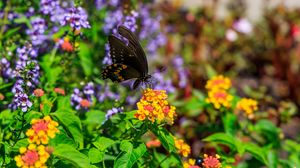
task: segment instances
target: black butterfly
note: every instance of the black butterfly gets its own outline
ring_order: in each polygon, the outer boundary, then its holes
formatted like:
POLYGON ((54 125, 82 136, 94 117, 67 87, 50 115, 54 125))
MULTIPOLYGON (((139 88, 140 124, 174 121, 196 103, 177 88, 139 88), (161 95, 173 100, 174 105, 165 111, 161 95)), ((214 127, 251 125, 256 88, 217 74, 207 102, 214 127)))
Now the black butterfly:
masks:
POLYGON ((115 35, 110 35, 108 38, 110 49, 110 53, 112 60, 113 64, 110 65, 104 68, 102 74, 103 80, 108 78, 115 82, 120 82, 131 79, 136 79, 133 85, 133 89, 135 89, 142 83, 147 83, 151 77, 148 73, 148 65, 146 55, 135 34, 125 27, 120 25, 118 28, 118 32, 122 37, 118 37, 115 35), (124 37, 128 40, 128 44, 119 38, 124 37))

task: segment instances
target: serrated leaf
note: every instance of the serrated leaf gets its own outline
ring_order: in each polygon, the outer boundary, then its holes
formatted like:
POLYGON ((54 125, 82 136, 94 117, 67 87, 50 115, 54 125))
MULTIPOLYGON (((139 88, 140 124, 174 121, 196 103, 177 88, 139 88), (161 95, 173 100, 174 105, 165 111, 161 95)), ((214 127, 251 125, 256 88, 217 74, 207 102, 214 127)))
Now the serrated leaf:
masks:
POLYGON ((79 149, 83 148, 83 139, 81 122, 78 116, 76 116, 74 111, 70 110, 59 110, 54 113, 51 114, 56 117, 57 117, 60 122, 64 127, 64 128, 72 137, 79 147, 79 149))
POLYGON ((93 143, 94 146, 101 151, 105 151, 107 148, 116 143, 114 140, 104 137, 98 137, 100 138, 96 138, 98 139, 94 142, 93 143))
POLYGON ((57 103, 57 108, 60 110, 66 110, 71 109, 70 98, 70 96, 62 96, 64 97, 60 97, 57 99, 58 105, 57 103))
POLYGON ((103 160, 103 156, 99 150, 95 148, 91 148, 89 151, 89 153, 88 153, 90 161, 92 164, 101 162, 103 160))
POLYGON ((27 147, 29 143, 27 138, 23 138, 25 139, 22 139, 18 141, 17 142, 12 149, 12 151, 16 151, 14 152, 19 151, 20 146, 21 147, 27 147))
POLYGON ((86 113, 86 118, 85 122, 89 124, 96 124, 101 125, 106 119, 105 117, 106 113, 102 111, 98 110, 90 110, 90 111, 86 113))
POLYGON ((84 168, 90 167, 89 158, 85 155, 81 153, 77 150, 71 146, 70 145, 62 144, 57 146, 54 149, 53 155, 61 159, 62 160, 66 161, 77 167, 84 168))
POLYGON ((50 142, 51 146, 53 146, 54 147, 62 144, 66 144, 71 146, 75 148, 77 147, 77 145, 75 141, 71 138, 67 136, 65 131, 61 130, 60 129, 60 133, 57 134, 53 140, 52 138, 50 142))
MULTIPOLYGON (((128 168, 132 167, 137 160, 142 157, 147 150, 147 149, 144 143, 140 143, 139 146, 133 149, 132 147, 131 150, 129 150, 122 152, 120 156, 115 160, 114 168, 128 168)), ((127 144, 130 142, 125 142, 124 144, 128 150, 129 149, 130 149, 130 145, 127 144)))
POLYGON ((125 140, 121 142, 120 147, 121 150, 126 152, 127 151, 132 151, 133 147, 133 144, 126 140, 125 140))

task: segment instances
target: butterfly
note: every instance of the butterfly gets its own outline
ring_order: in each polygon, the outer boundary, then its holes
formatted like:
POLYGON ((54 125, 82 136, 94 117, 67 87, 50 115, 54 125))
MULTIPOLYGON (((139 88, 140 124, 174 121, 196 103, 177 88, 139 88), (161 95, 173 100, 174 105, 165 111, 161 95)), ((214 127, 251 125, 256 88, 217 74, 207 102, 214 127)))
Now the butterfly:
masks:
POLYGON ((148 73, 148 64, 145 52, 144 51, 135 34, 127 28, 123 26, 118 26, 118 34, 123 37, 118 37, 115 35, 109 35, 108 40, 110 49, 110 53, 112 60, 113 64, 110 65, 104 68, 102 72, 102 79, 107 79, 108 78, 117 83, 132 79, 136 79, 133 84, 133 89, 135 89, 142 83, 148 83, 148 80, 152 77, 148 73), (120 39, 125 37, 125 40, 120 39))

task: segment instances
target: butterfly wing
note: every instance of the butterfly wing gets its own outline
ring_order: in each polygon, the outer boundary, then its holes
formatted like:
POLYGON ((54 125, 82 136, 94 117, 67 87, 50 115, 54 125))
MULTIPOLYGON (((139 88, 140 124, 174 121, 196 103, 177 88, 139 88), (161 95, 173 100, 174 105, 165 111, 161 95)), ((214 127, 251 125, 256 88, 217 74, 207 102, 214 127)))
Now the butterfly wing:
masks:
POLYGON ((102 75, 103 79, 107 79, 108 78, 112 80, 114 82, 122 82, 133 78, 137 78, 141 76, 141 73, 135 69, 131 67, 124 64, 115 63, 113 64, 108 66, 103 69, 102 75))
POLYGON ((118 28, 118 32, 119 34, 127 39, 128 39, 129 43, 128 46, 133 52, 134 50, 135 55, 137 56, 140 63, 143 67, 143 71, 141 72, 145 75, 148 74, 148 64, 145 52, 144 51, 135 34, 129 30, 129 29, 124 26, 119 26, 118 28))
POLYGON ((144 69, 145 67, 141 63, 138 58, 138 57, 132 49, 128 46, 122 40, 117 37, 113 35, 110 35, 108 39, 109 41, 110 49, 110 53, 112 58, 112 62, 116 64, 123 64, 129 66, 142 74, 140 75, 143 76, 144 69))

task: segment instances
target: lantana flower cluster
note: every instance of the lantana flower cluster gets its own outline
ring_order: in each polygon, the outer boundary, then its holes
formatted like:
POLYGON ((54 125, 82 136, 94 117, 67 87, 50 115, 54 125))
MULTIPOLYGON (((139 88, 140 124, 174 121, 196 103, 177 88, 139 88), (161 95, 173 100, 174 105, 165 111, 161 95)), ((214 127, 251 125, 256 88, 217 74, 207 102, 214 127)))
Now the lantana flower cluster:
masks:
POLYGON ((28 130, 27 130, 26 134, 28 137, 29 144, 28 147, 21 147, 19 150, 20 154, 15 157, 14 160, 16 161, 16 165, 19 167, 26 168, 36 167, 37 168, 47 168, 47 167, 46 163, 52 152, 52 150, 50 147, 46 146, 49 142, 49 138, 54 138, 55 136, 59 131, 57 128, 58 127, 58 123, 54 121, 49 117, 51 116, 46 116, 42 119, 34 119, 31 121, 32 127, 28 130))
POLYGON ((238 102, 237 107, 237 109, 244 112, 246 116, 250 119, 253 119, 254 117, 254 113, 257 109, 258 111, 258 102, 256 100, 248 98, 243 98, 238 102))
POLYGON ((220 109, 222 106, 227 108, 231 107, 231 102, 233 98, 233 96, 228 93, 228 89, 231 87, 231 83, 230 79, 225 77, 221 75, 214 77, 207 82, 206 86, 205 86, 208 91, 208 97, 206 98, 206 102, 209 103, 213 104, 213 105, 216 109, 220 109))
POLYGON ((185 143, 183 139, 178 139, 174 137, 175 144, 175 148, 176 148, 178 153, 183 156, 186 157, 191 153, 191 147, 187 144, 185 143))
POLYGON ((18 155, 14 158, 18 167, 27 168, 31 167, 40 168, 47 168, 46 163, 50 155, 46 149, 47 148, 43 145, 41 145, 37 146, 36 144, 30 144, 27 148, 23 147, 22 147, 19 149, 20 155, 18 155))
POLYGON ((138 108, 137 112, 135 113, 135 117, 140 120, 144 120, 147 119, 151 121, 152 122, 158 121, 159 122, 165 121, 169 124, 173 124, 174 120, 175 115, 176 117, 175 107, 170 105, 169 104, 167 100, 168 97, 165 90, 153 90, 149 88, 148 88, 143 92, 143 96, 137 104, 137 108, 138 108))
POLYGON ((48 144, 49 140, 49 138, 54 138, 55 136, 59 131, 57 128, 58 124, 57 122, 52 120, 50 117, 51 116, 47 116, 42 119, 34 119, 31 121, 32 127, 28 130, 27 130, 26 134, 29 138, 29 142, 32 143, 34 143, 38 145, 43 144, 48 144))

